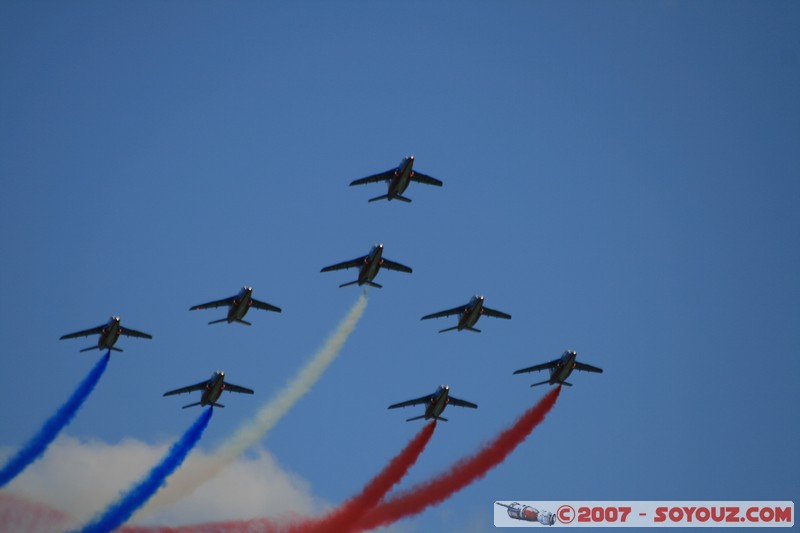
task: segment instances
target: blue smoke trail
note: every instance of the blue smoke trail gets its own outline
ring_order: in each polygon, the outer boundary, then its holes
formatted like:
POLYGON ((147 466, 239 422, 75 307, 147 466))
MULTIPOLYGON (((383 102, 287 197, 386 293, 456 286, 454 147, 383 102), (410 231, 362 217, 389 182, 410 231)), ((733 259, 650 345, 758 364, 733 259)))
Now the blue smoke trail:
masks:
POLYGON ((157 465, 135 486, 125 494, 116 502, 112 504, 101 515, 82 528, 81 533, 103 533, 114 530, 123 524, 142 506, 152 497, 163 484, 168 476, 172 474, 183 462, 187 455, 200 439, 211 418, 213 408, 206 409, 181 438, 170 449, 162 461, 157 465))
POLYGON ((62 407, 49 419, 45 423, 41 429, 0 471, 0 487, 4 486, 16 477, 28 466, 41 456, 49 445, 53 442, 63 428, 69 424, 83 403, 92 391, 105 371, 110 358, 110 349, 84 379, 62 407))

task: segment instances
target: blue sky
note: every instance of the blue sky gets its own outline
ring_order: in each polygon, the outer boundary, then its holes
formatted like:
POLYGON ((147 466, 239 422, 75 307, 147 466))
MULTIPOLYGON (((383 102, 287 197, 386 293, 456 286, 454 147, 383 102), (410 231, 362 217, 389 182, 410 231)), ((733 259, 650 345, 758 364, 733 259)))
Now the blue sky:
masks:
MULTIPOLYGON (((543 395, 536 375, 512 376, 513 370, 555 358, 568 348, 606 373, 576 375, 545 423, 504 464, 442 505, 402 524, 407 531, 490 531, 495 500, 797 500, 800 320, 799 181, 800 8, 792 2, 513 2, 387 3, 5 3, 0 6, 0 243, 4 252, 0 297, 5 399, 0 420, 0 448, 11 454, 31 436, 93 366, 100 353, 77 353, 93 340, 58 341, 59 336, 121 316, 123 324, 153 334, 154 340, 122 339, 105 375, 56 448, 139 449, 143 460, 181 434, 198 415, 162 392, 199 381, 220 368, 231 382, 256 389, 256 396, 227 396, 199 447, 208 451, 253 415, 312 355, 358 297, 358 288, 337 288, 356 272, 319 273, 320 267, 366 253, 373 243, 384 242, 386 257, 412 267, 415 273, 380 272, 364 316, 341 355, 320 382, 248 457, 270 460, 296 487, 298 510, 339 503, 359 490, 420 428, 385 406, 450 385, 455 396, 480 404, 478 411, 452 409, 402 486, 428 478, 473 451, 543 395), (351 180, 390 168, 413 152, 418 170, 444 181, 444 188, 411 185, 412 204, 367 203, 383 186, 347 187, 351 180), (242 285, 254 286, 254 296, 283 308, 283 314, 250 312, 253 326, 205 325, 224 311, 188 311, 189 306, 235 294, 242 285), (420 321, 419 316, 466 302, 474 294, 485 294, 487 305, 513 314, 512 321, 481 319, 482 333, 435 333, 456 320, 420 321)), ((21 492, 45 482, 51 504, 82 469, 99 468, 124 489, 123 466, 88 452, 86 462, 26 472, 7 490, 21 492)))

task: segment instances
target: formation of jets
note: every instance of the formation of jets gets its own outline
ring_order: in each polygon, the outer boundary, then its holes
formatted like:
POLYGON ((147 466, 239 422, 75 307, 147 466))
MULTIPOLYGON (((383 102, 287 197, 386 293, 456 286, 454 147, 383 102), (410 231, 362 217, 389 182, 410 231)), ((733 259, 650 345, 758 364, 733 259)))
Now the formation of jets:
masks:
MULTIPOLYGON (((387 194, 372 198, 369 202, 386 199, 410 203, 411 199, 403 195, 410 183, 415 182, 441 187, 443 183, 439 180, 414 170, 414 155, 403 158, 398 167, 350 182, 351 186, 385 181, 388 185, 387 194)), ((412 274, 412 268, 383 257, 383 243, 372 246, 368 254, 322 268, 320 272, 359 268, 357 280, 344 283, 338 287, 344 287, 356 284, 379 288, 383 286, 373 281, 382 268, 412 274)), ((281 308, 252 297, 253 288, 245 286, 236 295, 194 306, 190 310, 228 307, 226 317, 207 322, 213 324, 224 322, 251 325, 243 319, 251 307, 262 310, 281 313, 281 308)), ((489 308, 484 305, 484 296, 475 295, 466 304, 423 316, 421 320, 459 315, 456 326, 444 328, 438 332, 466 330, 481 333, 475 326, 482 315, 510 320, 511 314, 489 308)), ((223 371, 216 371, 209 380, 166 392, 164 397, 201 390, 201 400, 183 407, 201 406, 224 407, 218 400, 223 391, 254 394, 252 389, 225 382, 223 371)), ((424 414, 410 418, 406 421, 422 419, 448 421, 440 415, 448 405, 477 409, 478 405, 449 395, 449 386, 440 385, 433 394, 390 405, 389 409, 425 404, 424 414)), ((550 371, 549 379, 530 386, 547 384, 572 386, 566 380, 574 370, 602 373, 602 369, 576 361, 576 352, 567 350, 561 357, 552 361, 517 370, 514 374, 546 370, 550 371)), ((81 352, 97 349, 106 349, 122 352, 114 345, 121 335, 150 339, 152 335, 120 326, 120 317, 113 315, 106 324, 62 336, 61 340, 99 334, 97 345, 82 349, 81 352)))

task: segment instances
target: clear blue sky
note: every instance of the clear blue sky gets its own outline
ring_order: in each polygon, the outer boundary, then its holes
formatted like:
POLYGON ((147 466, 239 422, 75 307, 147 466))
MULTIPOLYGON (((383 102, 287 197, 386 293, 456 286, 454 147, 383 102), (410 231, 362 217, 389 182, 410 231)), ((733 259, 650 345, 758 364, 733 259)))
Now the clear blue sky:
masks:
MULTIPOLYGON (((0 4, 0 293, 3 387, 0 445, 7 455, 24 443, 88 372, 100 354, 77 352, 95 339, 59 341, 57 337, 121 315, 123 324, 153 334, 154 340, 122 339, 101 382, 65 434, 80 446, 165 445, 198 416, 162 392, 199 381, 221 368, 231 382, 256 389, 255 397, 228 395, 199 446, 208 451, 250 417, 309 358, 356 299, 359 289, 336 286, 355 277, 355 271, 319 274, 320 267, 360 255, 381 241, 387 258, 412 266, 414 273, 380 272, 363 319, 323 381, 263 440, 262 447, 301 488, 300 511, 313 512, 312 502, 335 505, 358 491, 420 428, 385 406, 450 385, 454 395, 480 404, 478 411, 453 409, 402 486, 434 476, 496 434, 545 392, 528 386, 542 375, 512 376, 513 370, 557 357, 567 347, 606 373, 574 375, 548 420, 506 462, 455 497, 403 525, 406 531, 491 531, 494 500, 798 499, 800 302, 799 202, 800 198, 800 7, 795 2, 483 2, 339 3, 177 2, 7 2, 0 4), (411 185, 412 204, 366 202, 385 191, 380 185, 348 188, 349 181, 390 168, 413 152, 418 170, 444 181, 444 188, 411 185), (254 296, 284 308, 282 315, 251 311, 252 327, 205 324, 225 311, 187 311, 191 305, 232 295, 244 284, 254 286, 254 296), (482 333, 436 333, 456 320, 420 321, 420 316, 465 302, 479 292, 489 306, 513 314, 512 321, 481 319, 482 333)), ((87 454, 87 463, 58 464, 59 483, 38 471, 24 473, 8 490, 25 492, 38 474, 52 504, 99 455, 87 454)))

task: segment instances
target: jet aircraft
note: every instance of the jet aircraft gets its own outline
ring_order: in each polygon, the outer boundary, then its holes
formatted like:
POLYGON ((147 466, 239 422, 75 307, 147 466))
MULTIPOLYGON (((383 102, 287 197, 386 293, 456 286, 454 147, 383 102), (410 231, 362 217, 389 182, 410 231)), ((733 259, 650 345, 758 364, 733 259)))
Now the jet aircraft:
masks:
POLYGON ((252 287, 243 287, 237 295, 227 298, 198 305, 190 308, 190 310, 194 310, 212 308, 223 306, 229 306, 227 317, 222 319, 211 321, 207 324, 213 324, 227 321, 228 323, 237 322, 249 326, 253 324, 242 319, 251 307, 280 313, 281 309, 268 303, 257 300, 252 297, 252 287))
POLYGON ((366 284, 380 289, 383 286, 372 281, 374 279, 381 267, 391 270, 412 273, 411 268, 382 257, 383 249, 383 244, 378 244, 373 246, 367 255, 322 268, 320 272, 324 272, 359 267, 360 269, 358 279, 354 281, 341 284, 339 288, 355 284, 362 285, 366 284))
POLYGON ((388 184, 388 194, 369 199, 369 202, 385 199, 389 201, 396 199, 405 202, 410 203, 412 199, 402 196, 411 181, 442 187, 443 183, 439 180, 418 172, 413 171, 414 155, 403 158, 403 159, 398 167, 389 170, 381 173, 352 181, 349 186, 386 181, 388 184))
POLYGON ((470 301, 464 305, 443 311, 423 316, 420 320, 450 316, 456 314, 460 314, 457 326, 440 330, 439 333, 454 330, 460 331, 464 329, 475 332, 480 332, 480 330, 473 327, 481 315, 485 315, 498 318, 511 319, 511 315, 506 313, 488 308, 483 305, 484 297, 476 295, 472 297, 470 301))
POLYGON ((466 401, 458 399, 449 395, 449 386, 440 385, 434 393, 415 399, 390 405, 387 409, 391 409, 422 404, 426 404, 425 414, 419 416, 410 418, 405 421, 423 419, 434 419, 444 421, 448 421, 447 419, 440 416, 448 404, 462 407, 477 408, 476 404, 466 401))
POLYGON ((123 350, 114 346, 120 335, 149 339, 153 339, 151 335, 128 328, 121 327, 119 316, 112 316, 106 324, 93 328, 61 336, 59 340, 88 336, 96 334, 100 335, 96 346, 92 346, 79 351, 84 352, 96 349, 100 350, 105 349, 122 352, 123 350))
POLYGON ((203 406, 210 405, 217 407, 225 407, 217 402, 222 392, 226 391, 250 394, 255 393, 251 389, 224 382, 224 372, 218 371, 212 374, 211 378, 196 384, 166 392, 163 396, 169 396, 198 390, 202 391, 201 401, 187 405, 182 408, 192 407, 199 405, 203 406))
POLYGON ((514 374, 524 373, 549 369, 550 373, 550 378, 544 381, 532 384, 531 387, 546 384, 557 384, 561 385, 572 386, 572 384, 565 381, 569 376, 573 370, 585 371, 599 373, 604 371, 600 368, 576 361, 576 351, 566 350, 559 359, 515 371, 514 374))

